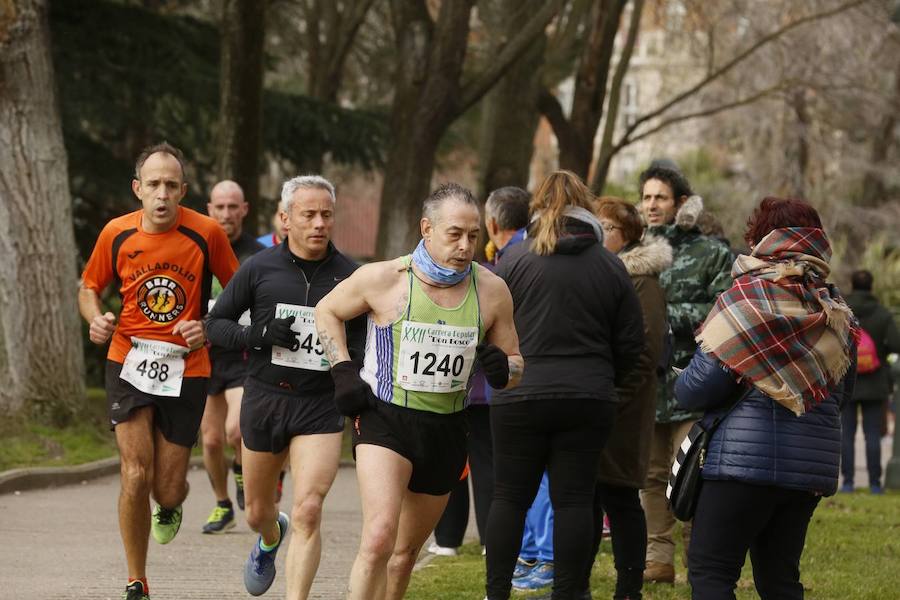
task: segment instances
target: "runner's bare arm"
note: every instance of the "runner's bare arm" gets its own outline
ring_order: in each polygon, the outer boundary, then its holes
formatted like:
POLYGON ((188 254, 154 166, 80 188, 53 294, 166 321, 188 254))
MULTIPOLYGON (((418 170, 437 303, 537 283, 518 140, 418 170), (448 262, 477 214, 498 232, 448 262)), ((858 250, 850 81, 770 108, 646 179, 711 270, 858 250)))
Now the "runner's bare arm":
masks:
POLYGON ((370 308, 367 298, 367 292, 372 294, 373 288, 380 288, 378 279, 382 263, 373 263, 359 268, 349 277, 341 282, 317 304, 315 311, 315 320, 320 342, 330 363, 334 365, 340 362, 350 360, 344 323, 360 315, 369 312, 370 308))
POLYGON ((115 331, 116 323, 116 317, 110 312, 103 313, 99 295, 92 289, 82 286, 79 290, 78 299, 79 309, 82 316, 89 324, 89 337, 92 342, 99 345, 105 344, 115 331))
POLYGON ((482 282, 482 290, 487 300, 486 304, 489 311, 487 324, 486 340, 495 345, 507 354, 509 369, 509 381, 504 389, 508 389, 518 385, 524 372, 524 360, 520 353, 518 337, 513 318, 513 301, 509 290, 504 281, 482 267, 479 272, 482 282))

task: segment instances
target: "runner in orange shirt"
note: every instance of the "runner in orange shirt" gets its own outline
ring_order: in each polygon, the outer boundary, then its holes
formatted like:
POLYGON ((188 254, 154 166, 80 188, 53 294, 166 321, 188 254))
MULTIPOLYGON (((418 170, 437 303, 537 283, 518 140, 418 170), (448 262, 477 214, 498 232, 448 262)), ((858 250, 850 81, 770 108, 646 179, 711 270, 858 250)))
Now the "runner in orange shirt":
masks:
POLYGON ((106 368, 106 387, 110 421, 115 433, 121 459, 121 486, 118 506, 119 522, 129 574, 124 600, 150 600, 145 569, 149 534, 162 545, 172 540, 180 527, 183 502, 188 492, 186 475, 191 448, 196 440, 205 404, 210 367, 203 318, 207 308, 213 274, 225 285, 239 266, 226 235, 216 221, 179 205, 186 192, 182 153, 165 143, 145 149, 137 159, 132 189, 143 208, 110 221, 101 232, 83 274, 78 300, 81 314, 90 325, 90 340, 101 346, 111 339, 106 368), (101 309, 100 294, 113 282, 123 302, 119 317, 101 309), (151 515, 148 499, 152 495, 158 504, 151 515))

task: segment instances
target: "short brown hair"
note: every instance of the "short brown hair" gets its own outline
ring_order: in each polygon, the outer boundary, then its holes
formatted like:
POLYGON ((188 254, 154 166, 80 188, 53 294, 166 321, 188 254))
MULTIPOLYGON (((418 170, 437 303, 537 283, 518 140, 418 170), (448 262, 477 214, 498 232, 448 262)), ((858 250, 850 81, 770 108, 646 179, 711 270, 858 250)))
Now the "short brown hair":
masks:
POLYGON ((602 196, 596 206, 595 212, 599 217, 613 221, 619 226, 626 243, 634 243, 641 239, 643 232, 643 225, 638 211, 634 205, 618 197, 606 196, 602 196))
POLYGON ((184 170, 184 156, 181 150, 171 145, 164 140, 163 142, 149 146, 143 149, 137 158, 135 164, 135 171, 134 175, 135 179, 140 180, 140 170, 145 162, 152 154, 159 153, 165 153, 170 155, 178 161, 182 171, 182 180, 184 180, 185 171, 184 170))

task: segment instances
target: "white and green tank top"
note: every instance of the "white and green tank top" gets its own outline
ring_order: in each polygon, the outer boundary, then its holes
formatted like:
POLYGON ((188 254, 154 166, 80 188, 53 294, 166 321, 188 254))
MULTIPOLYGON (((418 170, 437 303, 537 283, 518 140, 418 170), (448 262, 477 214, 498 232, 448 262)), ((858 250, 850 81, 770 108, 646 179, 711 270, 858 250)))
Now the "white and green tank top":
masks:
POLYGON ((395 322, 385 326, 379 326, 369 317, 364 365, 361 374, 379 400, 410 408, 444 414, 461 411, 466 407, 467 391, 477 346, 484 336, 477 290, 477 265, 473 263, 468 290, 462 302, 454 308, 443 308, 434 303, 423 291, 421 282, 413 275, 410 255, 404 259, 409 280, 409 299, 404 312, 395 322))

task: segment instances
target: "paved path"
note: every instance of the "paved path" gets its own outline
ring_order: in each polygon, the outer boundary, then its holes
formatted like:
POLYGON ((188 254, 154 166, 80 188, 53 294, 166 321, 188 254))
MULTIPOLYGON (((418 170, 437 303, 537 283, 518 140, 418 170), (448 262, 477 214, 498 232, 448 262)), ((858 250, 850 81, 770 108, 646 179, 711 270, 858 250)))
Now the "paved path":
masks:
MULTIPOLYGON (((119 481, 117 475, 93 480, 77 485, 0 495, 0 600, 118 600, 124 587, 126 568, 117 524, 116 509, 119 481)), ((242 580, 242 565, 256 538, 243 521, 239 512, 239 525, 224 536, 201 535, 200 530, 215 501, 203 469, 192 468, 188 475, 192 491, 185 505, 185 515, 181 531, 171 544, 162 547, 150 541, 148 572, 154 600, 248 599, 242 580)), ((339 469, 336 481, 326 500, 323 521, 323 557, 310 598, 332 600, 343 597, 347 579, 358 545, 361 519, 355 473, 353 467, 339 469)), ((856 442, 856 484, 861 487, 867 483, 862 435, 859 430, 856 442)), ((284 598, 284 580, 280 575, 265 598, 284 598)), ((883 445, 883 461, 890 457, 891 443, 885 438, 883 445)), ((290 496, 288 475, 282 506, 287 506, 290 496)), ((277 564, 283 574, 285 552, 280 552, 277 564)), ((471 514, 467 538, 475 536, 473 519, 471 514)))
MULTIPOLYGON (((0 600, 119 599, 125 583, 126 569, 117 523, 116 510, 118 475, 90 481, 81 485, 0 495, 0 600)), ((195 467, 189 474, 192 491, 185 505, 183 525, 177 537, 169 545, 161 546, 150 540, 148 574, 153 600, 250 599, 243 587, 242 565, 256 537, 247 527, 240 513, 238 526, 225 535, 202 535, 200 530, 215 502, 204 471, 195 467)), ((310 598, 333 600, 342 596, 358 544, 361 520, 354 468, 341 468, 325 504, 322 562, 310 598)), ((284 578, 279 576, 265 598, 284 598, 284 578)), ((279 572, 283 573, 285 552, 281 551, 277 561, 279 572)), ((289 500, 289 476, 282 506, 289 500)))

